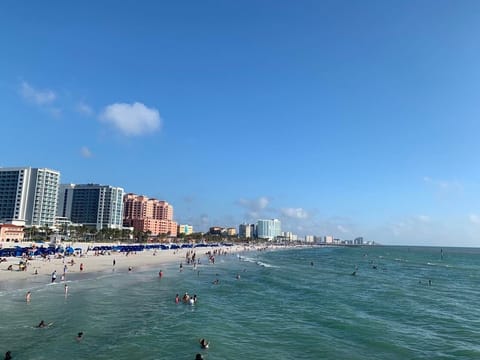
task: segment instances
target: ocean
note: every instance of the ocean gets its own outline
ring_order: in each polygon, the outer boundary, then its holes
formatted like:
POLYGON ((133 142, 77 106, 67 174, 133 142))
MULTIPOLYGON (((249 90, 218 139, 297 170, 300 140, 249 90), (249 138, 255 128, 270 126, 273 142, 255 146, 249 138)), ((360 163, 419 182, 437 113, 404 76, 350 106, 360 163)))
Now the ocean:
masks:
POLYGON ((14 359, 180 359, 193 360, 198 352, 207 360, 223 359, 480 359, 480 249, 421 247, 321 247, 295 248, 276 251, 258 251, 218 256, 214 265, 209 263, 201 250, 196 250, 202 261, 196 270, 186 264, 180 273, 178 264, 163 266, 163 279, 158 277, 158 267, 84 275, 68 281, 69 293, 65 298, 63 284, 37 284, 32 290, 32 301, 27 304, 25 300, 26 289, 8 288, 0 291, 0 354, 10 350, 14 359), (177 293, 181 296, 186 292, 197 295, 199 301, 194 305, 176 304, 174 300, 177 293), (209 349, 200 349, 199 338, 206 338, 210 343, 209 349), (47 328, 35 328, 41 319, 53 324, 47 328), (81 342, 74 339, 79 331, 85 333, 81 342))

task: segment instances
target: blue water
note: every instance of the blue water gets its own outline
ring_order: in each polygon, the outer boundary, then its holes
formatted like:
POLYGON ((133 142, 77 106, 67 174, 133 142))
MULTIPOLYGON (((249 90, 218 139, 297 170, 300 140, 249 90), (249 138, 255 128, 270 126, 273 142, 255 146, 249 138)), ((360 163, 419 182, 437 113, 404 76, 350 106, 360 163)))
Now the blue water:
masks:
POLYGON ((158 279, 158 268, 131 272, 121 271, 86 276, 69 282, 69 296, 65 298, 62 284, 41 284, 32 289, 32 301, 28 304, 24 301, 25 289, 9 289, 0 291, 0 354, 10 349, 15 359, 194 359, 196 353, 202 353, 206 359, 480 359, 480 249, 443 248, 443 260, 439 248, 401 247, 358 247, 354 248, 309 248, 274 251, 249 252, 218 257, 215 265, 207 264, 206 258, 202 256, 202 265, 195 270, 186 266, 179 272, 177 263, 163 268, 164 278, 158 279), (175 293, 197 294, 199 301, 195 306, 174 303, 175 293), (210 340, 210 349, 201 350, 198 341, 201 337, 210 340), (34 328, 42 319, 54 325, 45 329, 34 328), (78 343, 74 337, 80 331, 84 331, 84 339, 78 343), (216 286, 211 282, 217 278, 221 281, 216 286))

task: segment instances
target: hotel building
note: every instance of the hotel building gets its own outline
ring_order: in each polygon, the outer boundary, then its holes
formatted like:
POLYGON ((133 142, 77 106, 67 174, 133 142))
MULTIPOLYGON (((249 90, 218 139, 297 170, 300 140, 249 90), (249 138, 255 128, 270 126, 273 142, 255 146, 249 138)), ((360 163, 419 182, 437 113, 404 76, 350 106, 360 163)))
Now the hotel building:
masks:
POLYGON ((117 229, 122 229, 123 221, 123 200, 124 192, 123 188, 106 185, 92 184, 61 184, 59 194, 57 212, 57 216, 66 218, 74 223, 83 225, 100 230, 104 228, 117 229))
POLYGON ((270 219, 266 220, 258 220, 257 223, 257 237, 260 239, 272 240, 276 238, 277 236, 281 236, 281 224, 280 220, 276 219, 270 219))
POLYGON ((255 229, 256 225, 254 224, 248 224, 244 223, 239 225, 239 237, 242 238, 248 239, 249 238, 254 238, 255 236, 255 229))
POLYGON ((32 226, 53 226, 56 210, 60 175, 59 171, 43 168, 19 167, 11 168, 0 168, 0 222, 18 224, 32 226))
POLYGON ((124 213, 123 224, 127 227, 132 227, 138 231, 149 232, 153 235, 166 234, 172 236, 177 236, 177 223, 173 219, 173 206, 167 202, 149 198, 145 196, 133 194, 129 193, 124 196, 124 213))
POLYGON ((177 234, 180 234, 189 235, 193 233, 193 226, 189 225, 178 225, 177 232, 177 234))

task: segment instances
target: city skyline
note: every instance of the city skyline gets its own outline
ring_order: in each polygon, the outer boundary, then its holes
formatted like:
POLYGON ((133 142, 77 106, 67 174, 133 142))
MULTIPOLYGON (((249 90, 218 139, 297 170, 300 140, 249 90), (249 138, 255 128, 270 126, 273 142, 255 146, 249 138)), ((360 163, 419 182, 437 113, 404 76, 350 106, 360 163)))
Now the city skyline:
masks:
POLYGON ((356 2, 304 1, 186 2, 171 4, 103 1, 97 4, 3 2, 0 6, 0 38, 3 55, 0 59, 0 83, 2 130, 0 167, 50 168, 61 172, 61 184, 108 184, 174 204, 176 221, 205 232, 212 225, 227 226, 279 218, 284 229, 300 235, 331 235, 349 240, 359 236, 376 243, 406 245, 480 246, 480 175, 476 162, 480 146, 477 140, 480 126, 477 97, 480 53, 477 43, 479 2, 428 1, 422 2, 356 2))

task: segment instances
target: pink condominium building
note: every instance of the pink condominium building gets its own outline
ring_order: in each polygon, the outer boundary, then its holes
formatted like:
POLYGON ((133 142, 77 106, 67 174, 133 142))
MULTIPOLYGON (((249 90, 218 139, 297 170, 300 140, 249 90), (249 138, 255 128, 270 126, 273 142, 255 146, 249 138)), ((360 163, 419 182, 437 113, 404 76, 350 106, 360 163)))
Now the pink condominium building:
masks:
POLYGON ((129 193, 124 196, 124 226, 132 227, 136 230, 145 232, 150 231, 151 235, 167 234, 173 236, 177 236, 177 223, 173 219, 173 206, 167 202, 149 198, 145 196, 129 193))

